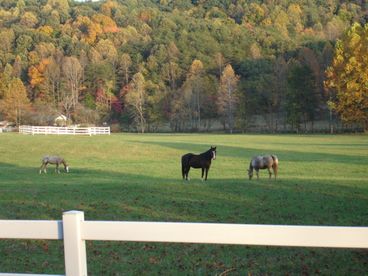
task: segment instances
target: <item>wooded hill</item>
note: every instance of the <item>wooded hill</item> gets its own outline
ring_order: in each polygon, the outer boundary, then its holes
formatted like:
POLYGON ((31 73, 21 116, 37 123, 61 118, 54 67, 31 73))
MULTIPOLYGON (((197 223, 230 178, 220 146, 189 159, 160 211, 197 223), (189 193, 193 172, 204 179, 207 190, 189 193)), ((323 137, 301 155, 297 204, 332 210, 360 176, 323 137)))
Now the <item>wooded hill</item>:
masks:
MULTIPOLYGON (((64 114, 74 123, 99 123, 108 122, 123 130, 154 131, 166 130, 179 131, 212 130, 217 125, 227 131, 247 131, 262 123, 265 131, 296 131, 311 130, 315 121, 335 119, 335 111, 339 114, 335 82, 325 85, 327 68, 333 65, 336 41, 357 21, 360 27, 365 24, 366 8, 365 1, 309 0, 292 1, 282 0, 251 1, 243 0, 128 0, 81 3, 64 0, 0 0, 0 23, 0 70, 0 110, 2 118, 15 121, 19 124, 51 124, 54 114, 64 114)), ((343 120, 348 122, 363 123, 367 119, 343 120)), ((330 78, 336 77, 331 69, 330 78)))

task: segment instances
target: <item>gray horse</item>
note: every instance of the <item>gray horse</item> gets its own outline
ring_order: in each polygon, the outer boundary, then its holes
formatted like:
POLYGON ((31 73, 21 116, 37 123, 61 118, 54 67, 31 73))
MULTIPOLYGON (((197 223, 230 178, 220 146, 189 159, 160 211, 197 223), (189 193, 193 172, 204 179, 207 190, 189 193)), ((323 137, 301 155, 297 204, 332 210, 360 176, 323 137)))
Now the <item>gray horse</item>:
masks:
POLYGON ((46 156, 42 158, 42 164, 39 171, 40 175, 42 172, 46 173, 46 168, 48 164, 55 164, 56 166, 55 172, 60 173, 59 169, 59 165, 62 164, 64 165, 64 168, 67 173, 69 172, 69 168, 66 162, 63 158, 56 156, 46 156))
POLYGON ((269 173, 269 178, 270 180, 272 174, 270 169, 272 168, 273 170, 275 179, 276 179, 278 170, 278 159, 276 155, 270 155, 266 156, 257 156, 253 157, 250 163, 248 171, 249 180, 251 180, 253 176, 253 170, 255 170, 256 171, 257 179, 259 179, 259 170, 262 169, 267 169, 269 173))

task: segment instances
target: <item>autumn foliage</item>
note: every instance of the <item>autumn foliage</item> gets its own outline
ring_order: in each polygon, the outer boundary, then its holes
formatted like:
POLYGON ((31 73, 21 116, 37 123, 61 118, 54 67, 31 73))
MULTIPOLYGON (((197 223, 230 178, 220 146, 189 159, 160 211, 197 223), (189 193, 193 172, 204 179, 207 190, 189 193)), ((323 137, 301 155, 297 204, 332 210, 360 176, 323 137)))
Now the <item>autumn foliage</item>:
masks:
POLYGON ((0 100, 2 104, 0 118, 43 124, 35 114, 47 113, 44 118, 63 113, 74 123, 90 119, 94 122, 117 122, 128 129, 138 131, 157 131, 168 127, 173 131, 198 131, 211 130, 212 126, 228 132, 256 129, 263 131, 314 131, 314 121, 321 121, 337 125, 340 119, 358 128, 366 123, 367 100, 365 83, 367 56, 365 17, 365 6, 362 2, 328 1, 171 1, 162 0, 81 2, 64 0, 26 1, 7 0, 0 6, 0 40, 2 44, 0 51, 0 100), (10 114, 12 98, 5 93, 11 85, 18 96, 24 93, 29 103, 19 106, 23 114, 21 119, 10 114), (32 106, 32 113, 24 113, 28 105, 32 106), (25 90, 21 89, 20 80, 25 90))
POLYGON ((341 117, 343 121, 352 123, 357 122, 364 124, 365 128, 368 129, 368 70, 367 66, 368 62, 368 25, 362 26, 359 24, 354 24, 350 30, 337 42, 335 55, 332 64, 328 69, 326 73, 327 77, 325 84, 330 91, 332 96, 330 100, 331 106, 341 117))

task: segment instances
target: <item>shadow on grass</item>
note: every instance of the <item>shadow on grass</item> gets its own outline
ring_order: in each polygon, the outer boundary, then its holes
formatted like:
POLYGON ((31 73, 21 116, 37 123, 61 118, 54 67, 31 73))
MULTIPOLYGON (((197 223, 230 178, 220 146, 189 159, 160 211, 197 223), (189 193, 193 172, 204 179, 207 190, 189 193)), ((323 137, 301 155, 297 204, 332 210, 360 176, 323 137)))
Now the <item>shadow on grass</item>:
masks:
MULTIPOLYGON (((252 156, 256 155, 271 154, 276 154, 281 161, 305 161, 309 162, 314 161, 325 161, 337 163, 360 164, 364 163, 368 164, 368 156, 358 156, 346 154, 319 153, 313 152, 301 152, 289 150, 276 150, 273 152, 268 151, 264 152, 259 149, 244 147, 239 147, 219 145, 217 147, 217 158, 222 158, 220 156, 236 158, 241 158, 246 160, 250 160, 252 156)), ((150 144, 164 147, 179 150, 181 150, 183 155, 189 152, 197 154, 204 152, 209 149, 210 145, 206 148, 203 144, 195 143, 169 142, 139 142, 145 144, 150 144)))
POLYGON ((35 169, 19 167, 7 164, 0 164, 0 168, 8 168, 8 174, 1 174, 0 217, 8 219, 60 219, 63 211, 77 209, 86 211, 86 219, 95 220, 134 220, 211 222, 271 224, 348 225, 368 225, 368 217, 366 205, 368 198, 368 189, 358 181, 350 180, 347 186, 346 180, 327 181, 318 179, 281 179, 276 181, 265 179, 251 181, 239 178, 229 179, 219 179, 213 178, 204 183, 198 179, 188 181, 123 173, 74 168, 71 173, 52 173, 39 175, 35 169))
POLYGON ((304 143, 306 142, 300 143, 295 143, 289 142, 285 143, 281 142, 273 142, 273 144, 288 146, 291 145, 299 146, 300 145, 307 146, 311 146, 330 147, 335 147, 342 148, 340 147, 349 148, 357 148, 368 147, 368 144, 366 143, 355 143, 351 144, 345 143, 331 143, 329 144, 325 142, 317 143, 304 143))
MULTIPOLYGON (((367 188, 358 181, 335 180, 327 182, 319 179, 281 179, 276 181, 265 179, 250 181, 239 178, 218 179, 212 178, 205 182, 196 179, 189 182, 161 177, 155 177, 102 170, 94 170, 75 167, 69 174, 64 173, 39 175, 37 169, 0 163, 0 219, 61 219, 62 212, 68 210, 83 210, 87 220, 142 221, 172 221, 262 224, 321 225, 345 225, 362 226, 368 224, 368 215, 366 205, 368 198, 367 188)), ((342 272, 346 275, 363 275, 368 267, 366 260, 367 255, 364 251, 350 250, 319 249, 213 245, 104 242, 87 242, 89 275, 119 275, 123 270, 126 275, 146 274, 165 275, 189 274, 200 275, 214 275, 235 267, 234 274, 244 275, 250 272, 261 275, 276 271, 298 275, 304 274, 300 268, 308 264, 311 275, 318 269, 327 275, 332 272, 342 272)), ((1 258, 0 265, 3 269, 16 269, 20 272, 55 273, 63 274, 62 244, 58 242, 32 241, 0 241, 0 255, 17 254, 17 258, 11 262, 7 262, 7 258, 1 258)))
MULTIPOLYGON (((259 149, 220 146, 218 159, 211 170, 208 182, 200 182, 199 171, 192 172, 192 180, 188 182, 181 181, 179 164, 173 164, 169 158, 164 163, 171 169, 177 169, 177 173, 163 172, 157 175, 150 172, 129 170, 123 166, 113 169, 100 166, 100 159, 88 160, 87 168, 83 168, 83 164, 72 168, 70 174, 55 174, 51 166, 47 175, 38 175, 38 163, 31 167, 0 163, 0 219, 60 219, 63 211, 76 209, 85 211, 86 220, 109 220, 213 222, 232 223, 321 225, 368 225, 367 205, 368 199, 367 185, 361 174, 355 179, 341 178, 341 174, 330 180, 318 176, 298 175, 296 171, 287 176, 282 174, 278 181, 269 181, 263 177, 258 181, 249 181, 230 170, 226 175, 221 169, 228 168, 227 163, 235 163, 257 153, 259 149)), ((287 275, 367 275, 368 267, 366 250, 310 248, 289 248, 246 246, 109 242, 87 242, 89 275, 249 275, 287 275)), ((6 271, 57 274, 64 274, 63 249, 61 242, 38 241, 0 241, 0 269, 6 271)), ((170 147, 185 152, 189 151, 202 152, 207 149, 206 145, 186 143, 180 150, 176 144, 170 147)), ((297 152, 283 151, 278 154, 282 161, 298 161, 301 155, 297 152)), ((324 154, 317 157, 330 162, 344 164, 344 162, 328 160, 343 157, 339 155, 324 154)), ((348 156, 348 160, 356 159, 354 164, 367 162, 366 158, 348 156)), ((307 153, 307 157, 313 162, 315 154, 307 153)), ((156 162, 152 169, 163 169, 156 162)))

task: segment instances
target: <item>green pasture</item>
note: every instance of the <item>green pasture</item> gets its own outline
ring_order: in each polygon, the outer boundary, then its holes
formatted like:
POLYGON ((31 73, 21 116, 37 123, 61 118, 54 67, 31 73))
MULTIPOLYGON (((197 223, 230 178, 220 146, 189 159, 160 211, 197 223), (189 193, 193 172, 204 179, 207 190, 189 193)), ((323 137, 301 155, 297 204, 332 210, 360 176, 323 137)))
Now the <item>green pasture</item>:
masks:
MULTIPOLYGON (((2 133, 0 137, 0 219, 26 219, 59 220, 65 210, 84 210, 86 220, 153 221, 182 222, 210 222, 254 224, 368 226, 368 135, 317 136, 271 135, 211 135, 167 134, 153 135, 117 134, 109 136, 81 137, 59 136, 30 136, 2 133), (191 170, 189 183, 181 179, 180 156, 188 152, 199 153, 207 150, 212 145, 217 145, 217 158, 212 164, 207 182, 200 181, 200 170, 191 170), (261 171, 259 181, 246 179, 246 170, 252 155, 275 153, 280 159, 279 179, 269 181, 267 171, 261 171), (71 173, 56 174, 50 165, 47 174, 38 175, 41 157, 48 154, 59 154, 69 162, 71 173)), ((87 241, 88 275, 316 275, 368 275, 368 250, 217 245, 191 244, 173 244, 87 241)), ((0 240, 0 272, 64 274, 63 245, 61 241, 23 240, 0 240)))

